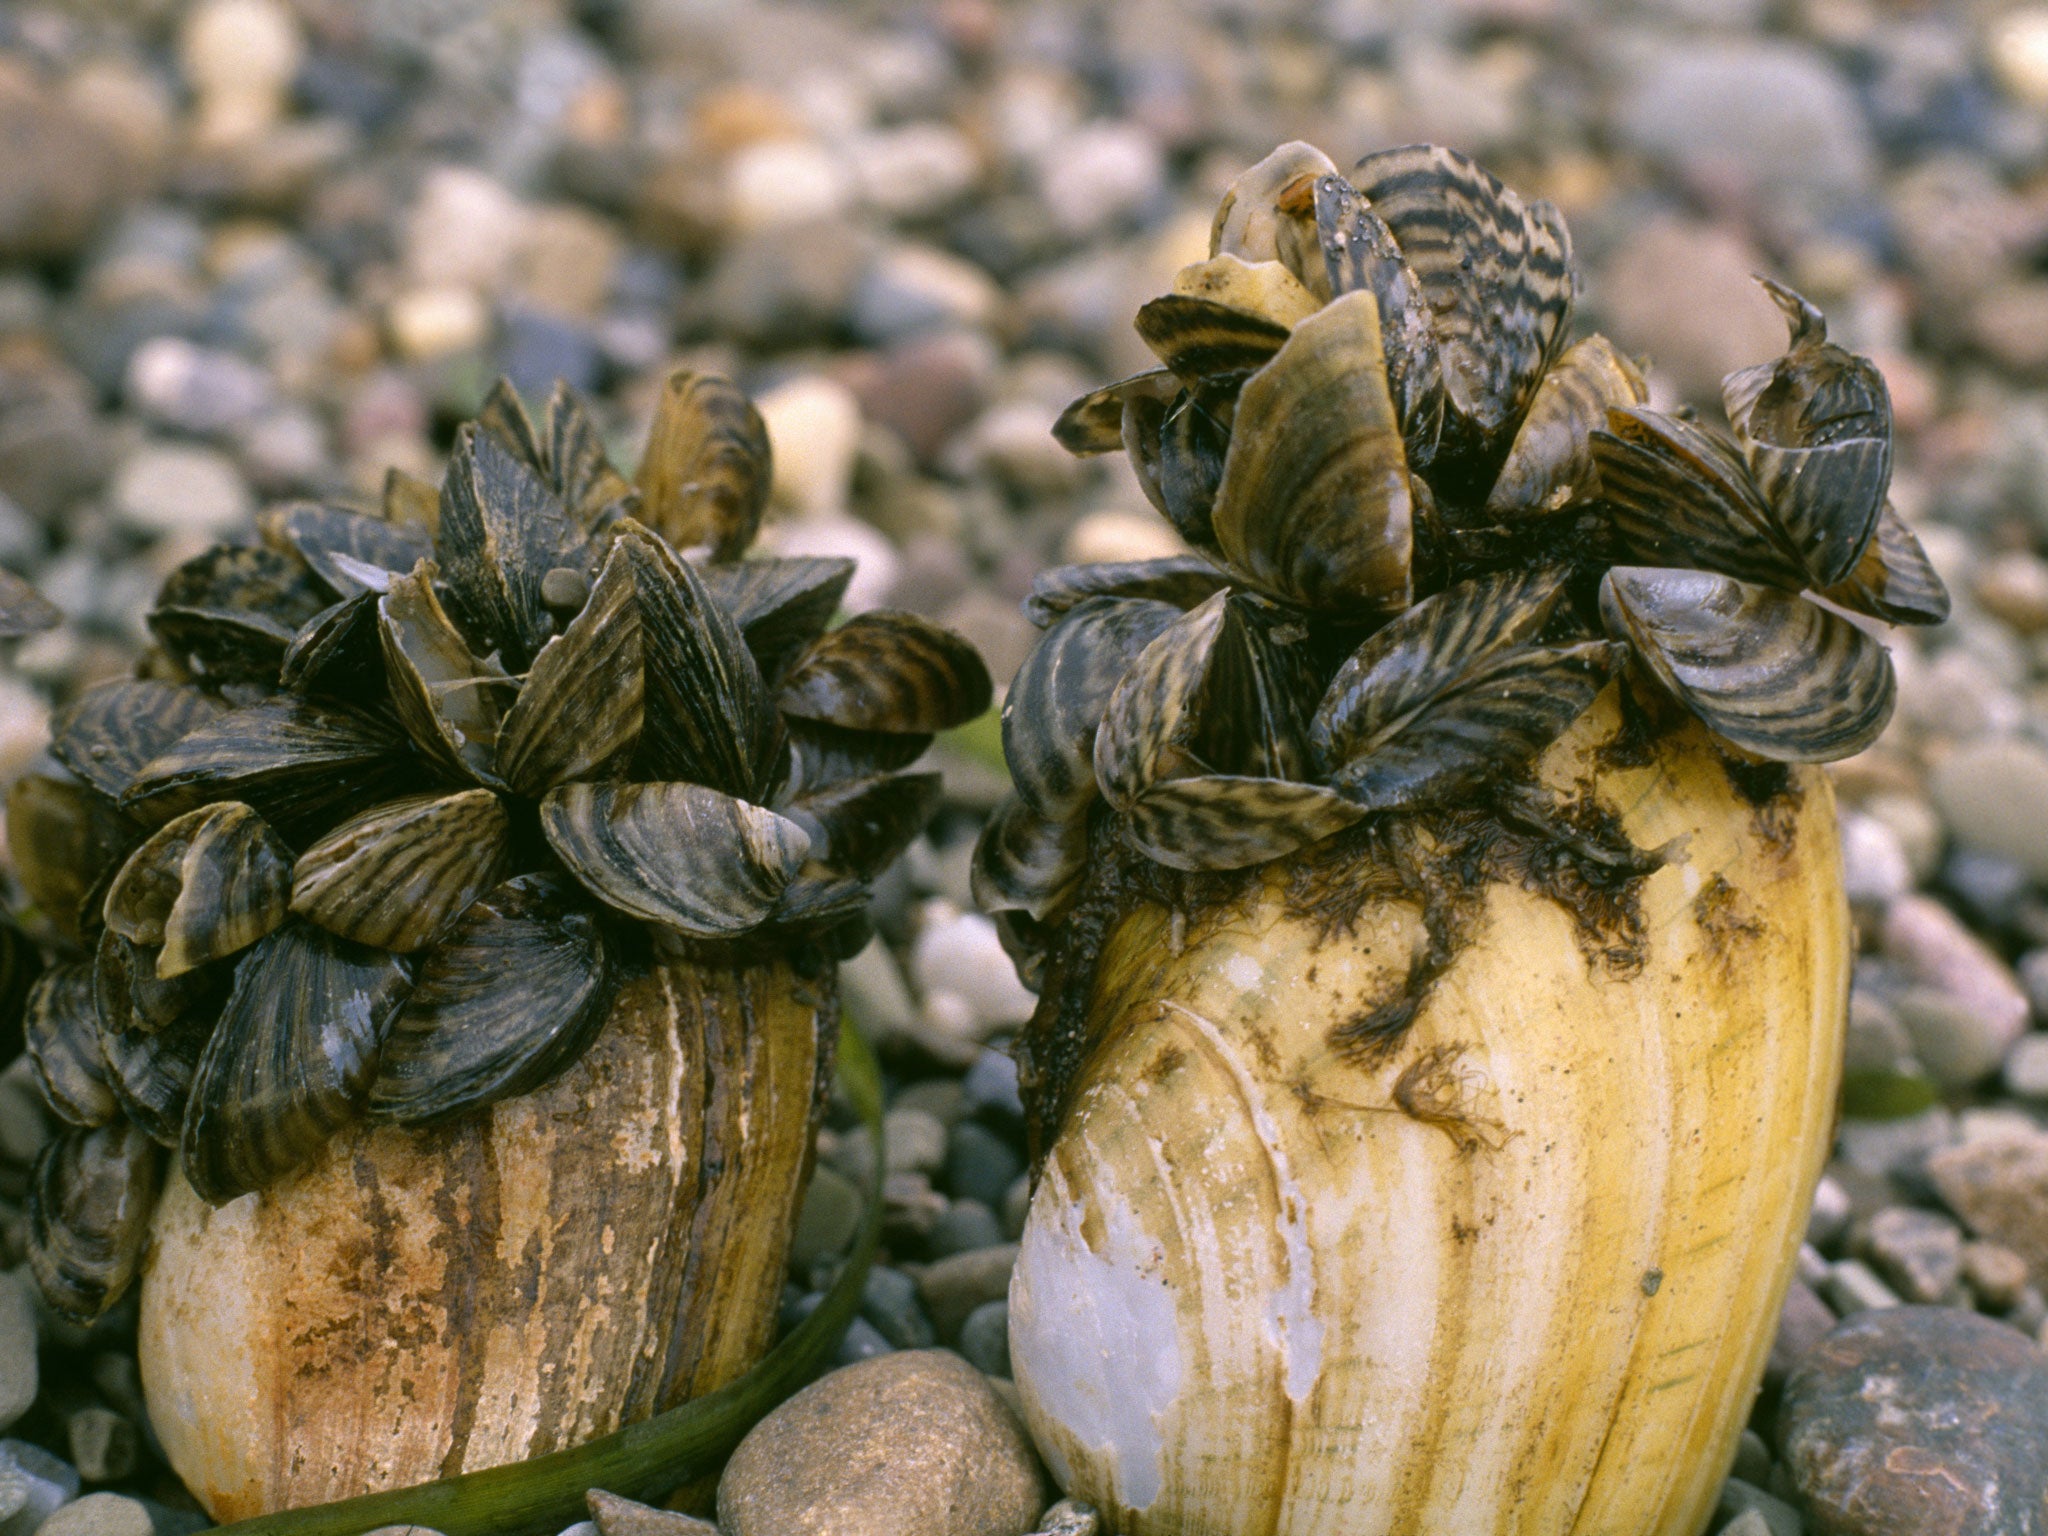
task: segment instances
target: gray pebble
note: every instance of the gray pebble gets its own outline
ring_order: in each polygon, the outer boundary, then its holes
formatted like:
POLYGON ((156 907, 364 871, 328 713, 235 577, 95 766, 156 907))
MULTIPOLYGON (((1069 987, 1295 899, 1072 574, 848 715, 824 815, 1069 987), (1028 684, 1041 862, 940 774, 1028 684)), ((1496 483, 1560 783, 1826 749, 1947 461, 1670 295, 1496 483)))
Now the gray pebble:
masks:
POLYGON ((2019 860, 2035 880, 2048 880, 2048 752, 2016 737, 1990 737, 1964 744, 1932 765, 1929 783, 1934 802, 1956 836, 1963 842, 2019 860))
POLYGON ((0 1431, 10 1427, 33 1406, 39 1389, 37 1310, 25 1272, 0 1273, 0 1431))
POLYGON ((886 1337, 863 1317, 856 1317, 850 1324, 835 1353, 835 1363, 842 1366, 892 1353, 894 1348, 886 1337))
POLYGON ((2029 1270, 2025 1259, 2005 1245, 1987 1240, 1964 1243, 1962 1252, 1963 1274, 1981 1307, 2001 1313, 2014 1307, 2028 1288, 2029 1270))
POLYGON ((1720 1498, 1719 1511, 1723 1517, 1755 1515, 1761 1518, 1770 1536, 1802 1536, 1802 1522, 1797 1510, 1758 1487, 1732 1476, 1724 1485, 1720 1498))
POLYGON ((41 1448, 23 1440, 0 1440, 0 1476, 9 1486, 26 1489, 26 1497, 14 1514, 0 1521, 0 1536, 30 1536, 55 1511, 79 1495, 81 1481, 75 1468, 41 1448))
POLYGON ((919 1304, 916 1282, 901 1270, 885 1265, 877 1265, 871 1269, 864 1285, 861 1302, 861 1314, 893 1346, 899 1348, 926 1348, 935 1343, 932 1325, 919 1304))
POLYGON ((72 1413, 67 1424, 67 1440, 72 1460, 86 1482, 100 1483, 121 1481, 133 1473, 138 1460, 139 1438, 135 1426, 125 1417, 109 1408, 93 1405, 72 1413))
POLYGON ((1006 1378, 1011 1375, 1008 1335, 1007 1301, 997 1300, 984 1303, 971 1312, 961 1326, 958 1342, 959 1353, 986 1375, 1006 1378))
POLYGON ((1900 1299, 1874 1271, 1860 1261, 1850 1259, 1834 1264, 1822 1286, 1823 1293, 1835 1312, 1843 1318, 1859 1312, 1899 1306, 1900 1299))
POLYGON ((957 1198, 978 1200, 992 1209, 1001 1203, 1011 1183, 1023 1172, 1023 1156, 1001 1136, 971 1119, 955 1126, 945 1152, 945 1173, 948 1190, 957 1198))
POLYGON ((892 1247, 915 1250, 924 1244, 949 1207, 949 1202, 931 1186, 930 1180, 922 1174, 901 1174, 888 1177, 883 1186, 883 1234, 892 1247))
POLYGON ((600 1529, 594 1521, 583 1520, 563 1529, 557 1536, 601 1536, 600 1529))
POLYGON ((931 1116, 949 1129, 967 1113, 971 1107, 962 1081, 947 1077, 936 1077, 908 1084, 891 1099, 889 1107, 892 1111, 914 1109, 931 1116))
POLYGON ((1002 1244, 1008 1235, 992 1211, 978 1200, 964 1199, 954 1201, 932 1226, 926 1241, 926 1251, 933 1260, 1002 1244))
POLYGON ((1840 1182, 1831 1176, 1824 1175, 1817 1185, 1807 1224, 1806 1242, 1819 1249, 1828 1250, 1842 1236, 1851 1218, 1853 1207, 1850 1195, 1840 1182))
POLYGON ((1764 1486, 1770 1475, 1773 1460, 1767 1443, 1754 1429, 1746 1428, 1740 1434, 1732 1472, 1734 1478, 1756 1486, 1764 1486))
POLYGON ((1063 1499, 1044 1512, 1040 1517, 1037 1530, 1031 1536, 1097 1536, 1101 1528, 1100 1517, 1092 1506, 1077 1500, 1063 1499))
POLYGON ((717 1528, 710 1523, 680 1512, 664 1510, 619 1497, 603 1490, 593 1489, 587 1493, 586 1502, 593 1518, 592 1536, 717 1536, 717 1528))
POLYGON ((992 1048, 982 1051, 961 1081, 967 1103, 976 1111, 994 1114, 1022 1123, 1023 1106, 1020 1094, 1017 1062, 1007 1051, 992 1048))
POLYGON ((1865 1255, 1875 1270, 1907 1301, 1929 1303, 1952 1299, 1962 1273, 1962 1233, 1955 1223, 1935 1213, 1894 1206, 1878 1213, 1871 1221, 1864 1242, 1865 1255))
POLYGON ((802 1205, 791 1243, 790 1264, 801 1271, 817 1260, 843 1252, 858 1229, 863 1213, 863 1200, 860 1190, 840 1173, 822 1163, 815 1168, 802 1205))
POLYGON ((2017 1097, 2039 1101, 2048 1100, 2048 1032, 2035 1031, 2020 1036, 2007 1052, 2002 1069, 2002 1082, 2007 1091, 2017 1097))
POLYGON ((1955 1117, 1945 1107, 1937 1106, 1918 1115, 1883 1121, 1844 1120, 1839 1131, 1839 1145, 1844 1160, 1867 1174, 1893 1176, 1923 1168, 1931 1154, 1952 1144, 1956 1139, 1955 1117))
POLYGON ((1758 1510, 1748 1508, 1720 1529, 1718 1536, 1774 1536, 1766 1517, 1758 1510))
POLYGON ((953 1341, 970 1313, 981 1304, 1006 1298, 1018 1248, 1011 1243, 998 1247, 960 1254, 930 1265, 919 1280, 920 1295, 942 1342, 953 1341))
POLYGON ((154 1536, 154 1523, 147 1508, 138 1500, 117 1494, 103 1492, 88 1495, 62 1507, 46 1519, 36 1530, 36 1536, 154 1536))
POLYGON ((948 1134, 945 1125, 932 1115, 918 1109, 891 1108, 884 1121, 884 1142, 887 1173, 919 1172, 934 1176, 948 1162, 948 1134))

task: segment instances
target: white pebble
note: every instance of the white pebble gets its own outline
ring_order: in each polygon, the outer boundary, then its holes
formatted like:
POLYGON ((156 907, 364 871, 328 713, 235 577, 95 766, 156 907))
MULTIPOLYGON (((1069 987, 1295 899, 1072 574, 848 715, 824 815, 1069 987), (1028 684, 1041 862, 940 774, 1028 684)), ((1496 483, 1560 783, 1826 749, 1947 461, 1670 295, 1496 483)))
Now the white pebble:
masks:
POLYGON ((1024 1024, 1036 1009, 1036 998, 1016 978, 1014 967, 1003 949, 993 921, 978 913, 954 911, 950 903, 935 901, 926 907, 927 921, 911 947, 911 971, 927 997, 938 992, 953 992, 966 1001, 978 1026, 985 1032, 1024 1024))
POLYGON ((847 386, 821 375, 804 375, 789 380, 757 397, 755 403, 766 427, 773 454, 773 494, 778 503, 807 515, 845 510, 862 430, 860 405, 847 386))

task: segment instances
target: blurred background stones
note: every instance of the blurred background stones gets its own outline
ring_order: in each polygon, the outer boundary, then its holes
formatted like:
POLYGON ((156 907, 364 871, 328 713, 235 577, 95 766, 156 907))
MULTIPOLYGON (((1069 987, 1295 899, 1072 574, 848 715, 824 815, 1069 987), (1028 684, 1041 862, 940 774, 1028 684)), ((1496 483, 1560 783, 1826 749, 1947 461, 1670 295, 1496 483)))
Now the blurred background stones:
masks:
MULTIPOLYGON (((63 628, 20 645, 0 682, 0 767, 12 774, 41 750, 49 707, 133 662, 147 596, 170 569, 279 499, 370 497, 390 464, 436 477, 453 428, 501 373, 534 398, 563 377, 592 396, 620 460, 635 460, 660 377, 678 364, 729 370, 760 398, 778 460, 767 548, 858 557, 848 608, 909 607, 966 631, 1005 679, 1032 641, 1016 602, 1047 562, 1149 557, 1177 547, 1121 462, 1068 460, 1046 431, 1071 395, 1148 362, 1129 317, 1205 246, 1213 200, 1235 171, 1290 136, 1351 156, 1422 137, 1451 141, 1566 213, 1584 273, 1580 323, 1649 358, 1657 403, 1712 402, 1722 373, 1777 352, 1784 330, 1751 274, 1784 277, 1824 304, 1836 338, 1875 357, 1891 385, 1900 446, 1893 496, 1956 593, 1949 625, 1892 636, 1901 706, 1884 740, 1839 770, 1846 876, 1859 934, 1842 1129, 1758 1410, 1715 1525, 1738 1536, 1816 1529, 1872 1536, 1921 1530, 1894 1492, 1833 1504, 1839 1473, 1878 1431, 1846 1406, 1873 1358, 1958 1362, 1905 1412, 1995 1411, 2031 1428, 1978 1454, 1937 1437, 1914 1449, 1955 1489, 2048 1487, 2037 1343, 2048 1320, 2048 196, 2048 5, 1978 0, 911 0, 800 5, 721 0, 15 0, 0 19, 0 563, 33 578, 68 615, 63 628), (1819 1346, 1841 1319, 1896 1309, 1894 1321, 1819 1346)), ((992 720, 939 743, 948 807, 881 889, 880 940, 844 970, 844 998, 889 1067, 886 1246, 841 1359, 950 1348, 1007 1391, 1003 1296, 1028 1193, 1014 1068, 1002 1046, 1032 1007, 967 893, 967 850, 1003 783, 992 720)), ((0 1280, 0 1533, 187 1530, 197 1518, 154 1452, 129 1353, 132 1311, 82 1333, 41 1314, 19 1272, 25 1169, 50 1131, 19 1068, 0 1073, 0 1280)), ((784 1320, 808 1316, 853 1231, 874 1149, 843 1112, 828 1130, 795 1253, 784 1320)), ((830 1455, 855 1432, 853 1415, 784 1422, 764 1467, 830 1455)), ((874 1528, 946 1536, 908 1508, 876 1507, 874 1528)), ((1086 1511, 1059 1510, 1044 1529, 1092 1530, 1086 1511)), ((609 1533, 639 1517, 609 1505, 592 1516, 609 1533)))

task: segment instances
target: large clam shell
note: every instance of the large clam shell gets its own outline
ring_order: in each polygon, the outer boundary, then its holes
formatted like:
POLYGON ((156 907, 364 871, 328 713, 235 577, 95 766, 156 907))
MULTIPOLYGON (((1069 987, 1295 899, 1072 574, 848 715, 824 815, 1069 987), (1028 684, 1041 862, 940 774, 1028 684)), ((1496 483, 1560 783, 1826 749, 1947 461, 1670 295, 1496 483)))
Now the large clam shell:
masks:
POLYGON ((1388 391, 1376 303, 1369 293, 1353 293, 1335 301, 1296 327, 1274 359, 1245 383, 1213 513, 1214 536, 1231 563, 1263 588, 1306 608, 1342 608, 1361 616, 1404 608, 1410 596, 1411 497, 1401 432, 1388 391))
POLYGON ((502 802, 490 789, 475 789, 453 794, 419 794, 388 803, 348 820, 305 850, 292 871, 291 910, 352 942, 407 953, 433 945, 480 894, 500 882, 510 855, 511 827, 502 802))
POLYGON ((410 986, 406 967, 395 955, 347 942, 308 922, 293 919, 263 939, 237 962, 234 987, 194 1076, 179 1144, 185 1176, 199 1196, 216 1205, 271 1183, 312 1158, 333 1132, 360 1117, 386 1028, 410 986))
POLYGON ((551 791, 540 804, 541 827, 551 847, 586 890, 621 912, 704 938, 733 937, 765 921, 809 851, 810 838, 798 824, 769 810, 695 783, 569 784, 551 791))
POLYGON ((1629 641, 1655 677, 1711 730, 1744 751, 1779 762, 1821 762, 1850 755, 1873 743, 1892 713, 1896 695, 1893 672, 1884 646, 1844 618, 1794 596, 1709 572, 1616 566, 1603 577, 1600 606, 1610 632, 1629 641))
POLYGON ((974 647, 959 636, 913 613, 871 609, 819 638, 790 671, 779 691, 778 702, 785 713, 863 731, 922 733, 951 729, 987 711, 994 691, 987 669, 974 647))
POLYGON ((422 960, 415 986, 390 1029, 368 1102, 371 1118, 425 1124, 465 1113, 538 1087, 576 1060, 604 1026, 615 982, 599 915, 574 899, 567 881, 534 873, 507 881, 473 903, 438 946, 422 960))
POLYGON ((519 793, 532 795, 620 760, 638 743, 644 716, 644 646, 633 568, 627 551, 615 545, 581 610, 562 633, 542 647, 517 697, 497 727, 495 742, 496 770, 502 781, 519 793))
MULTIPOLYGON (((1097 727, 1121 679, 1143 650, 1181 616, 1178 608, 1166 602, 1105 596, 1089 598, 1070 610, 1040 639, 1013 679, 1002 710, 1003 749, 1018 796, 1038 816, 1062 822, 1084 809, 1096 794, 1094 746, 1097 727)), ((1102 568, 1076 567, 1083 572, 1102 568)))
POLYGON ((92 1130, 73 1130, 48 1144, 36 1160, 28 1202, 28 1261, 43 1297, 60 1313, 80 1323, 93 1321, 119 1300, 137 1273, 148 1242, 151 1218, 162 1185, 162 1152, 137 1125, 120 1120, 92 1130))
POLYGON ((115 1118, 120 1109, 106 1081, 106 1068, 99 1042, 99 1022, 94 1000, 93 967, 90 962, 74 962, 53 967, 40 976, 29 991, 24 1018, 27 1054, 46 1102, 59 1118, 72 1126, 89 1127, 102 1125, 115 1118))
POLYGON ((252 806, 231 801, 194 810, 165 824, 130 856, 107 891, 104 908, 108 929, 137 944, 161 946, 155 962, 155 976, 167 980, 246 947, 284 921, 290 894, 292 854, 252 806))
POLYGON ((746 394, 724 377, 679 370, 665 380, 636 480, 642 493, 641 516, 647 525, 678 549, 708 543, 716 559, 737 559, 752 542, 766 504, 772 478, 772 455, 764 421, 746 394))

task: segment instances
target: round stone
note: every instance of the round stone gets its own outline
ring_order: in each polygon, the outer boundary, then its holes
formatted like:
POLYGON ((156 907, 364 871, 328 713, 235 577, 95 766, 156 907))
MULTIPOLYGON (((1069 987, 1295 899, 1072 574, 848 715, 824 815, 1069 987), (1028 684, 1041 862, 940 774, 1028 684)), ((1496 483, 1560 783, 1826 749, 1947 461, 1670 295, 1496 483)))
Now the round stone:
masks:
POLYGON ((1789 1380, 1780 1412, 1781 1454, 1820 1536, 2022 1536, 2037 1529, 2040 1512, 2048 1503, 2048 1358, 2020 1333, 1970 1312, 1937 1307, 1900 1307, 1857 1314, 1808 1352, 1789 1380))

